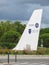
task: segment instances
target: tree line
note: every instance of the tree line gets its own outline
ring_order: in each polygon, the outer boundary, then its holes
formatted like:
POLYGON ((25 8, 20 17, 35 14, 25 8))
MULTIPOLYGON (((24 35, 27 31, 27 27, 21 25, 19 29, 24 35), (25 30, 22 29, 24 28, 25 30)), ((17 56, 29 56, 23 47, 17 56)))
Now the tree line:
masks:
POLYGON ((25 24, 22 24, 18 21, 14 21, 16 22, 9 21, 7 20, 6 22, 2 21, 0 23, 0 48, 4 48, 2 49, 6 48, 11 49, 15 46, 17 45, 15 44, 17 44, 19 39, 20 39, 22 33, 23 33, 25 26, 25 24))
MULTIPOLYGON (((0 49, 7 49, 5 48, 10 49, 11 49, 15 47, 17 44, 26 26, 27 25, 23 24, 19 21, 11 22, 13 21, 6 20, 8 21, 3 22, 5 21, 1 21, 0 24, 0 49)), ((38 46, 41 46, 41 39, 43 39, 43 46, 45 47, 49 47, 49 28, 45 28, 40 30, 39 41, 38 46)))

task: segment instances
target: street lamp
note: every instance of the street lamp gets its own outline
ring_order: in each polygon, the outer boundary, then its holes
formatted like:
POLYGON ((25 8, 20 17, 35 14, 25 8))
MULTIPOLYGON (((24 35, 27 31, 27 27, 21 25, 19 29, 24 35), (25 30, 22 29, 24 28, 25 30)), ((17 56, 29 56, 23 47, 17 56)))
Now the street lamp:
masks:
POLYGON ((41 48, 43 48, 43 39, 41 39, 41 48))

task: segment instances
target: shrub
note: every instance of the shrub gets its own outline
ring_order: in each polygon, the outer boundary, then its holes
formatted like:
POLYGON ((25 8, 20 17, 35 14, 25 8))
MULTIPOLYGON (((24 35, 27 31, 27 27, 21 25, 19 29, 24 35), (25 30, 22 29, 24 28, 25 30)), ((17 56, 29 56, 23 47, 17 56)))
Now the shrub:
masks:
POLYGON ((14 53, 21 55, 19 54, 23 55, 21 54, 25 55, 23 54, 28 55, 49 55, 49 48, 41 48, 39 47, 37 51, 30 51, 26 50, 20 51, 20 50, 15 52, 14 50, 8 49, 0 49, 0 54, 8 54, 8 52, 11 54, 16 54, 14 53))
POLYGON ((38 48, 37 53, 37 54, 42 55, 44 55, 46 52, 46 48, 38 48))

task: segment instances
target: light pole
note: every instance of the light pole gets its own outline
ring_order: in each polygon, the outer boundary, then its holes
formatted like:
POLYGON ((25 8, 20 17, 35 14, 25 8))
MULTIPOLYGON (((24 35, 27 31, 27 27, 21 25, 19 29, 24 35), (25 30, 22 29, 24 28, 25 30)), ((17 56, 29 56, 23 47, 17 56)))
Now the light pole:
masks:
POLYGON ((43 39, 41 39, 41 48, 43 48, 43 39))

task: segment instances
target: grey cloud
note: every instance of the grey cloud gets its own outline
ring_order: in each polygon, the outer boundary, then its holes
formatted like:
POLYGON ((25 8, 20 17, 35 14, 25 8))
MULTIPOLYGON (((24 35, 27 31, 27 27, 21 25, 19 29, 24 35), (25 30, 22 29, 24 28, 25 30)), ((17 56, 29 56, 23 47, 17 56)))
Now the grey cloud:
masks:
POLYGON ((49 24, 49 6, 45 6, 41 8, 43 8, 43 13, 42 22, 46 23, 44 24, 49 24))
POLYGON ((24 4, 29 3, 36 4, 45 5, 49 5, 49 0, 0 0, 0 4, 7 4, 5 3, 10 4, 16 4, 14 5, 20 4, 24 4))
POLYGON ((0 0, 0 21, 1 19, 10 19, 10 20, 29 20, 30 17, 32 13, 36 9, 42 8, 44 11, 43 11, 42 24, 44 24, 43 26, 45 26, 45 27, 48 26, 47 24, 49 24, 49 0, 0 0), (46 24, 46 25, 45 25, 46 24))
POLYGON ((0 8, 0 19, 26 19, 24 18, 28 15, 26 14, 27 12, 27 8, 29 8, 24 5, 23 6, 21 5, 16 5, 18 6, 13 5, 12 6, 8 7, 10 6, 6 7, 8 6, 0 8))
POLYGON ((38 4, 45 5, 49 5, 49 0, 16 0, 15 3, 20 3, 18 4, 22 3, 20 4, 24 3, 22 4, 27 3, 38 4))

